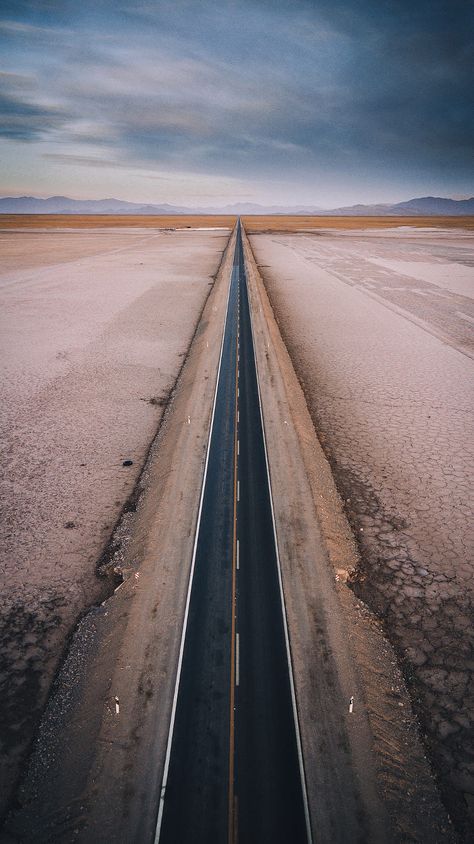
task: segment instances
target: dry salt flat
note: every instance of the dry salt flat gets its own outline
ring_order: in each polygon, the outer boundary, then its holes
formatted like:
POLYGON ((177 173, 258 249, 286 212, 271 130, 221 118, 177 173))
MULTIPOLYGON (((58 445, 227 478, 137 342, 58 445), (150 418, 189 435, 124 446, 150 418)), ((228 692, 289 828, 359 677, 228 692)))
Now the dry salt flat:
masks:
POLYGON ((104 595, 105 584, 95 575, 98 560, 126 500, 132 492, 163 411, 163 404, 178 374, 229 236, 229 229, 175 230, 119 229, 0 231, 1 368, 2 517, 0 531, 1 622, 0 627, 2 725, 1 729, 0 810, 9 797, 67 639, 78 617, 104 595))
POLYGON ((384 618, 389 635, 401 654, 448 804, 466 834, 472 827, 474 815, 474 639, 472 623, 474 606, 473 499, 474 454, 472 416, 474 392, 474 237, 468 231, 401 228, 386 231, 351 231, 253 235, 250 240, 281 329, 305 392, 315 424, 330 461, 361 551, 362 565, 353 587, 384 618))

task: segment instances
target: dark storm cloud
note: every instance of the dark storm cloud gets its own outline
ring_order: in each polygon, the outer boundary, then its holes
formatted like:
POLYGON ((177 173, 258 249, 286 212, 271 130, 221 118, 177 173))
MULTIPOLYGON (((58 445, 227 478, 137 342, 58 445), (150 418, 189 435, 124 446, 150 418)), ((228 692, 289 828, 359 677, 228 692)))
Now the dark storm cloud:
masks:
POLYGON ((357 170, 388 175, 421 173, 429 179, 445 167, 459 183, 472 177, 473 114, 470 79, 473 23, 470 3, 454 1, 341 0, 233 2, 112 2, 26 2, 2 3, 5 66, 32 75, 37 87, 36 99, 19 91, 5 93, 6 136, 28 141, 54 133, 55 143, 74 144, 76 156, 88 158, 80 146, 103 145, 115 161, 245 176, 307 173, 316 170, 343 172, 357 170))

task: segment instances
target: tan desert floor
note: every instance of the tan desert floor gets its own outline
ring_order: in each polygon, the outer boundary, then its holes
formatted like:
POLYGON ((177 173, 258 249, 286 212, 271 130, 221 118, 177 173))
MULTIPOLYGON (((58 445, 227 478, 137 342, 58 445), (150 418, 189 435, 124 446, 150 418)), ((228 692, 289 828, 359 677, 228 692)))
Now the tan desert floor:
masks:
MULTIPOLYGON (((156 801, 162 780, 183 617, 227 295, 236 237, 232 237, 142 476, 136 512, 126 512, 113 536, 124 539, 119 555, 127 579, 111 597, 85 616, 78 626, 44 714, 28 771, 4 830, 8 841, 35 842, 56 840, 129 842, 152 840, 156 824, 156 801)), ((343 574, 357 562, 355 545, 307 410, 303 396, 273 317, 251 254, 246 245, 248 277, 265 428, 307 782, 315 838, 322 841, 453 842, 452 830, 439 801, 417 733, 408 697, 394 655, 371 612, 348 590, 343 574)))
POLYGON ((133 490, 162 413, 162 408, 179 372, 229 236, 229 230, 170 231, 130 229, 113 230, 0 232, 1 356, 2 360, 1 425, 3 464, 1 497, 3 514, 0 536, 1 618, 0 632, 2 700, 1 756, 7 760, 0 773, 0 802, 5 802, 34 729, 66 639, 79 615, 104 596, 110 585, 96 578, 97 562, 121 510, 133 490), (134 465, 123 467, 124 460, 132 460, 134 465))
POLYGON ((380 232, 366 231, 252 235, 250 240, 285 340, 302 383, 315 424, 330 460, 362 553, 362 567, 354 584, 357 592, 384 617, 390 636, 398 647, 406 669, 449 806, 467 836, 474 807, 473 609, 474 591, 472 553, 472 482, 474 463, 472 436, 474 288, 474 238, 466 231, 397 230, 380 232))

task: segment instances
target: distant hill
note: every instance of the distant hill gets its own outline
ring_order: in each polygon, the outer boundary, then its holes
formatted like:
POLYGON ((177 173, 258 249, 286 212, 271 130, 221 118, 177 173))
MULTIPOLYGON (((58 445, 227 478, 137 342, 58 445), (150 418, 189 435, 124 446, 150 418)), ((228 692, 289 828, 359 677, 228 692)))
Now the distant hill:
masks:
POLYGON ((145 205, 111 198, 99 200, 78 200, 60 196, 55 196, 45 199, 24 196, 26 197, 6 197, 0 198, 0 213, 41 214, 141 214, 170 214, 189 213, 188 209, 165 204, 159 205, 145 205))
POLYGON ((327 210, 314 206, 265 206, 252 203, 238 203, 220 207, 211 207, 191 208, 166 204, 144 204, 129 202, 112 198, 97 200, 78 200, 60 196, 55 196, 45 199, 34 197, 0 197, 0 214, 128 214, 145 215, 208 214, 246 214, 251 215, 262 214, 315 215, 388 216, 417 216, 444 215, 457 216, 474 214, 474 197, 466 200, 456 200, 439 197, 422 197, 395 204, 357 205, 327 210))
POLYGON ((142 204, 124 201, 112 198, 99 200, 77 200, 59 196, 55 196, 45 199, 30 197, 6 197, 0 198, 0 213, 43 214, 127 214, 150 215, 197 214, 289 214, 313 214, 322 211, 314 206, 305 206, 289 208, 285 206, 263 206, 252 203, 236 203, 221 207, 209 207, 191 208, 166 204, 142 204))
POLYGON ((453 216, 470 215, 474 214, 474 197, 466 200, 456 200, 439 197, 421 197, 394 204, 358 205, 334 209, 326 213, 333 215, 398 216, 436 216, 440 215, 453 216))
POLYGON ((312 206, 264 206, 253 203, 236 203, 217 209, 199 209, 203 212, 208 213, 219 213, 245 215, 274 214, 278 215, 285 214, 303 215, 324 213, 320 207, 312 206))

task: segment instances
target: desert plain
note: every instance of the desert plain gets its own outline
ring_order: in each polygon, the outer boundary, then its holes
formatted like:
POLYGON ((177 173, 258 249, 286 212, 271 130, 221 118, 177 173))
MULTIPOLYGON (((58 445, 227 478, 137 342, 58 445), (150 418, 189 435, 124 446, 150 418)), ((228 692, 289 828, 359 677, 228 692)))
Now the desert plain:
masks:
MULTIPOLYGON (((358 557, 348 576, 351 589, 381 620, 407 681, 420 735, 447 808, 461 837, 468 841, 474 807, 474 713, 472 615, 474 596, 472 557, 472 436, 474 289, 473 218, 248 218, 243 220, 264 285, 356 541, 358 557)), ((2 675, 4 703, 2 789, 3 809, 7 809, 24 766, 55 676, 78 620, 113 591, 122 578, 112 537, 121 514, 133 505, 134 490, 199 323, 234 223, 233 218, 6 216, 0 222, 2 322, 2 444, 4 452, 2 487, 2 675)))
MULTIPOLYGON (((166 230, 154 228, 81 228, 81 220, 74 221, 76 227, 49 228, 45 220, 22 221, 19 228, 1 232, 2 444, 4 467, 2 475, 1 590, 2 774, 0 793, 4 804, 8 800, 70 634, 81 615, 114 588, 107 571, 99 578, 101 559, 117 519, 133 491, 194 332, 230 233, 228 228, 166 230)), ((119 571, 111 578, 120 583, 119 571)))
POLYGON ((360 562, 352 577, 352 588, 381 617, 408 679, 427 747, 438 774, 447 804, 468 832, 474 799, 474 694, 472 621, 474 605, 472 494, 474 459, 472 435, 474 332, 474 238, 467 227, 407 224, 390 225, 361 229, 351 226, 297 232, 285 226, 282 232, 250 234, 251 244, 282 334, 304 391, 318 435, 331 464, 336 483, 360 550, 360 562))

